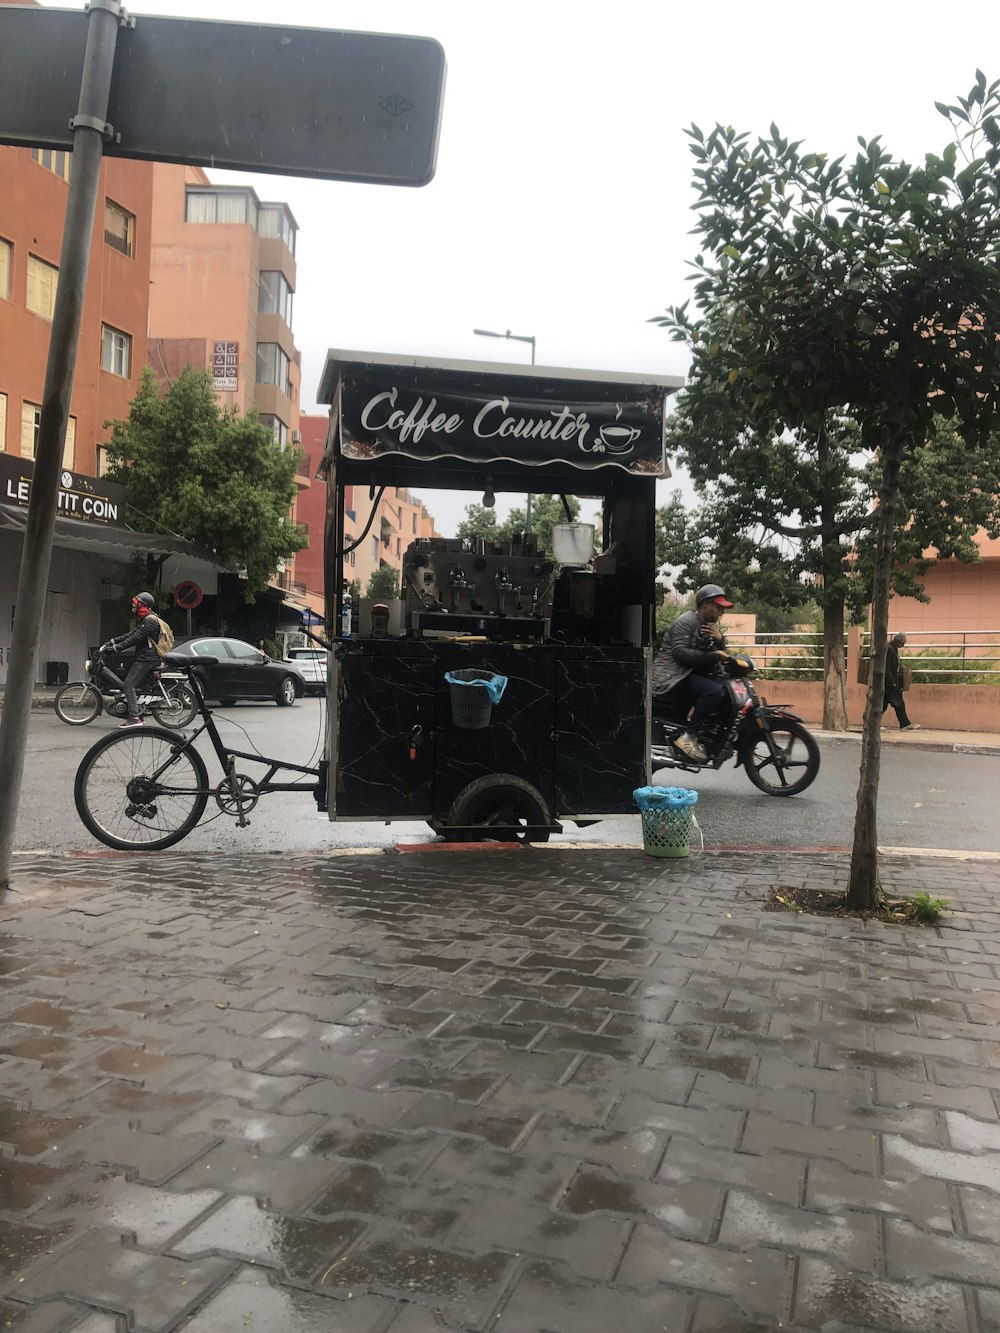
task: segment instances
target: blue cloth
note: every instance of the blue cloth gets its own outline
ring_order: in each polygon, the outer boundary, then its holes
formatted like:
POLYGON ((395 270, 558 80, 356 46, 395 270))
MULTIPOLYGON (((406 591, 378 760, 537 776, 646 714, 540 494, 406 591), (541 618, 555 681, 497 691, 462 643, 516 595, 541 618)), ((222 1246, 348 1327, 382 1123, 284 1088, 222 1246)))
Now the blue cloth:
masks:
POLYGON ((698 792, 691 789, 653 785, 636 789, 632 794, 640 810, 687 809, 698 801, 698 792))
POLYGON ((452 672, 447 672, 444 678, 451 685, 485 689, 489 695, 492 704, 499 703, 507 686, 508 678, 502 675, 495 675, 487 679, 467 680, 452 672))

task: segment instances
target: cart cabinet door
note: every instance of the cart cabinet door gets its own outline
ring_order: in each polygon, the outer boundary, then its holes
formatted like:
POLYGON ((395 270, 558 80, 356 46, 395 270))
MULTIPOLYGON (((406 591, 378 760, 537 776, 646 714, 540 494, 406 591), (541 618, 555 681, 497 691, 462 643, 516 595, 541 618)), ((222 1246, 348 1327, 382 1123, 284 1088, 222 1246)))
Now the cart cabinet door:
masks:
POLYGON ((647 770, 645 704, 645 662, 640 649, 633 654, 563 658, 556 662, 556 804, 560 815, 599 813, 635 813, 633 791, 646 783, 647 770))
POLYGON ((433 725, 435 678, 434 664, 426 658, 350 652, 343 655, 339 663, 341 684, 339 705, 338 756, 336 776, 336 811, 338 817, 428 817, 431 813, 434 754, 433 725))

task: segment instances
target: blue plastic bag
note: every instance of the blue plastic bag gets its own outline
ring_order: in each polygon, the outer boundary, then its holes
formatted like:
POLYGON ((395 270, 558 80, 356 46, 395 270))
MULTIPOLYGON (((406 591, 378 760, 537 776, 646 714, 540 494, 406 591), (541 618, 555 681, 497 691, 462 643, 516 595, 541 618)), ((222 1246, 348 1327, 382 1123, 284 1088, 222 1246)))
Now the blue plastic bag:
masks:
POLYGON ((690 789, 652 785, 636 789, 632 794, 640 811, 651 810, 683 810, 692 806, 698 801, 698 792, 690 789))
POLYGON ((506 676, 494 674, 491 678, 469 679, 462 679, 464 673, 446 672, 444 678, 450 685, 484 689, 488 694, 492 704, 499 703, 505 691, 508 681, 506 676))

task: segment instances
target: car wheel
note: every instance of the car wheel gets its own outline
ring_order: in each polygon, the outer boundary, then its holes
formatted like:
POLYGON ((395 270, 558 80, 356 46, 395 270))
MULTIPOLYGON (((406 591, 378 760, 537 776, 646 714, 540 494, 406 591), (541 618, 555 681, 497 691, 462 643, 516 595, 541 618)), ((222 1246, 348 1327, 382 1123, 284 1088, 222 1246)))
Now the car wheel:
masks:
POLYGON ((219 700, 221 707, 232 707, 236 705, 237 699, 230 697, 219 700))
POLYGON ((289 706, 295 703, 297 692, 295 681, 293 677, 287 675, 282 678, 279 684, 275 697, 276 703, 280 706, 289 706))

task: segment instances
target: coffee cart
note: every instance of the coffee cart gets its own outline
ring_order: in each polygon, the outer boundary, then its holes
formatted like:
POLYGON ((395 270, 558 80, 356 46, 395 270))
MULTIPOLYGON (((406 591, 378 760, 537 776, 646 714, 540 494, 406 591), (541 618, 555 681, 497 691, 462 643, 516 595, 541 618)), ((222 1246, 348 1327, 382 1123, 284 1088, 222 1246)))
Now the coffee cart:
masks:
POLYGON ((332 820, 422 820, 448 839, 544 841, 566 819, 583 822, 634 810, 632 791, 649 780, 649 670, 654 644, 655 480, 667 476, 662 426, 666 397, 682 385, 680 378, 330 351, 317 397, 331 409, 322 473, 328 485, 325 574, 327 624, 341 631, 330 654, 326 807, 332 820), (505 543, 444 537, 416 538, 402 554, 400 601, 384 609, 344 617, 345 490, 350 485, 362 517, 367 494, 374 517, 384 488, 464 490, 476 502, 504 493, 574 496, 600 507, 595 528, 569 521, 555 529, 552 550, 540 549, 531 531, 505 543), (496 703, 461 681, 476 674, 507 680, 496 703), (464 690, 470 687, 485 705, 471 725, 464 690))

